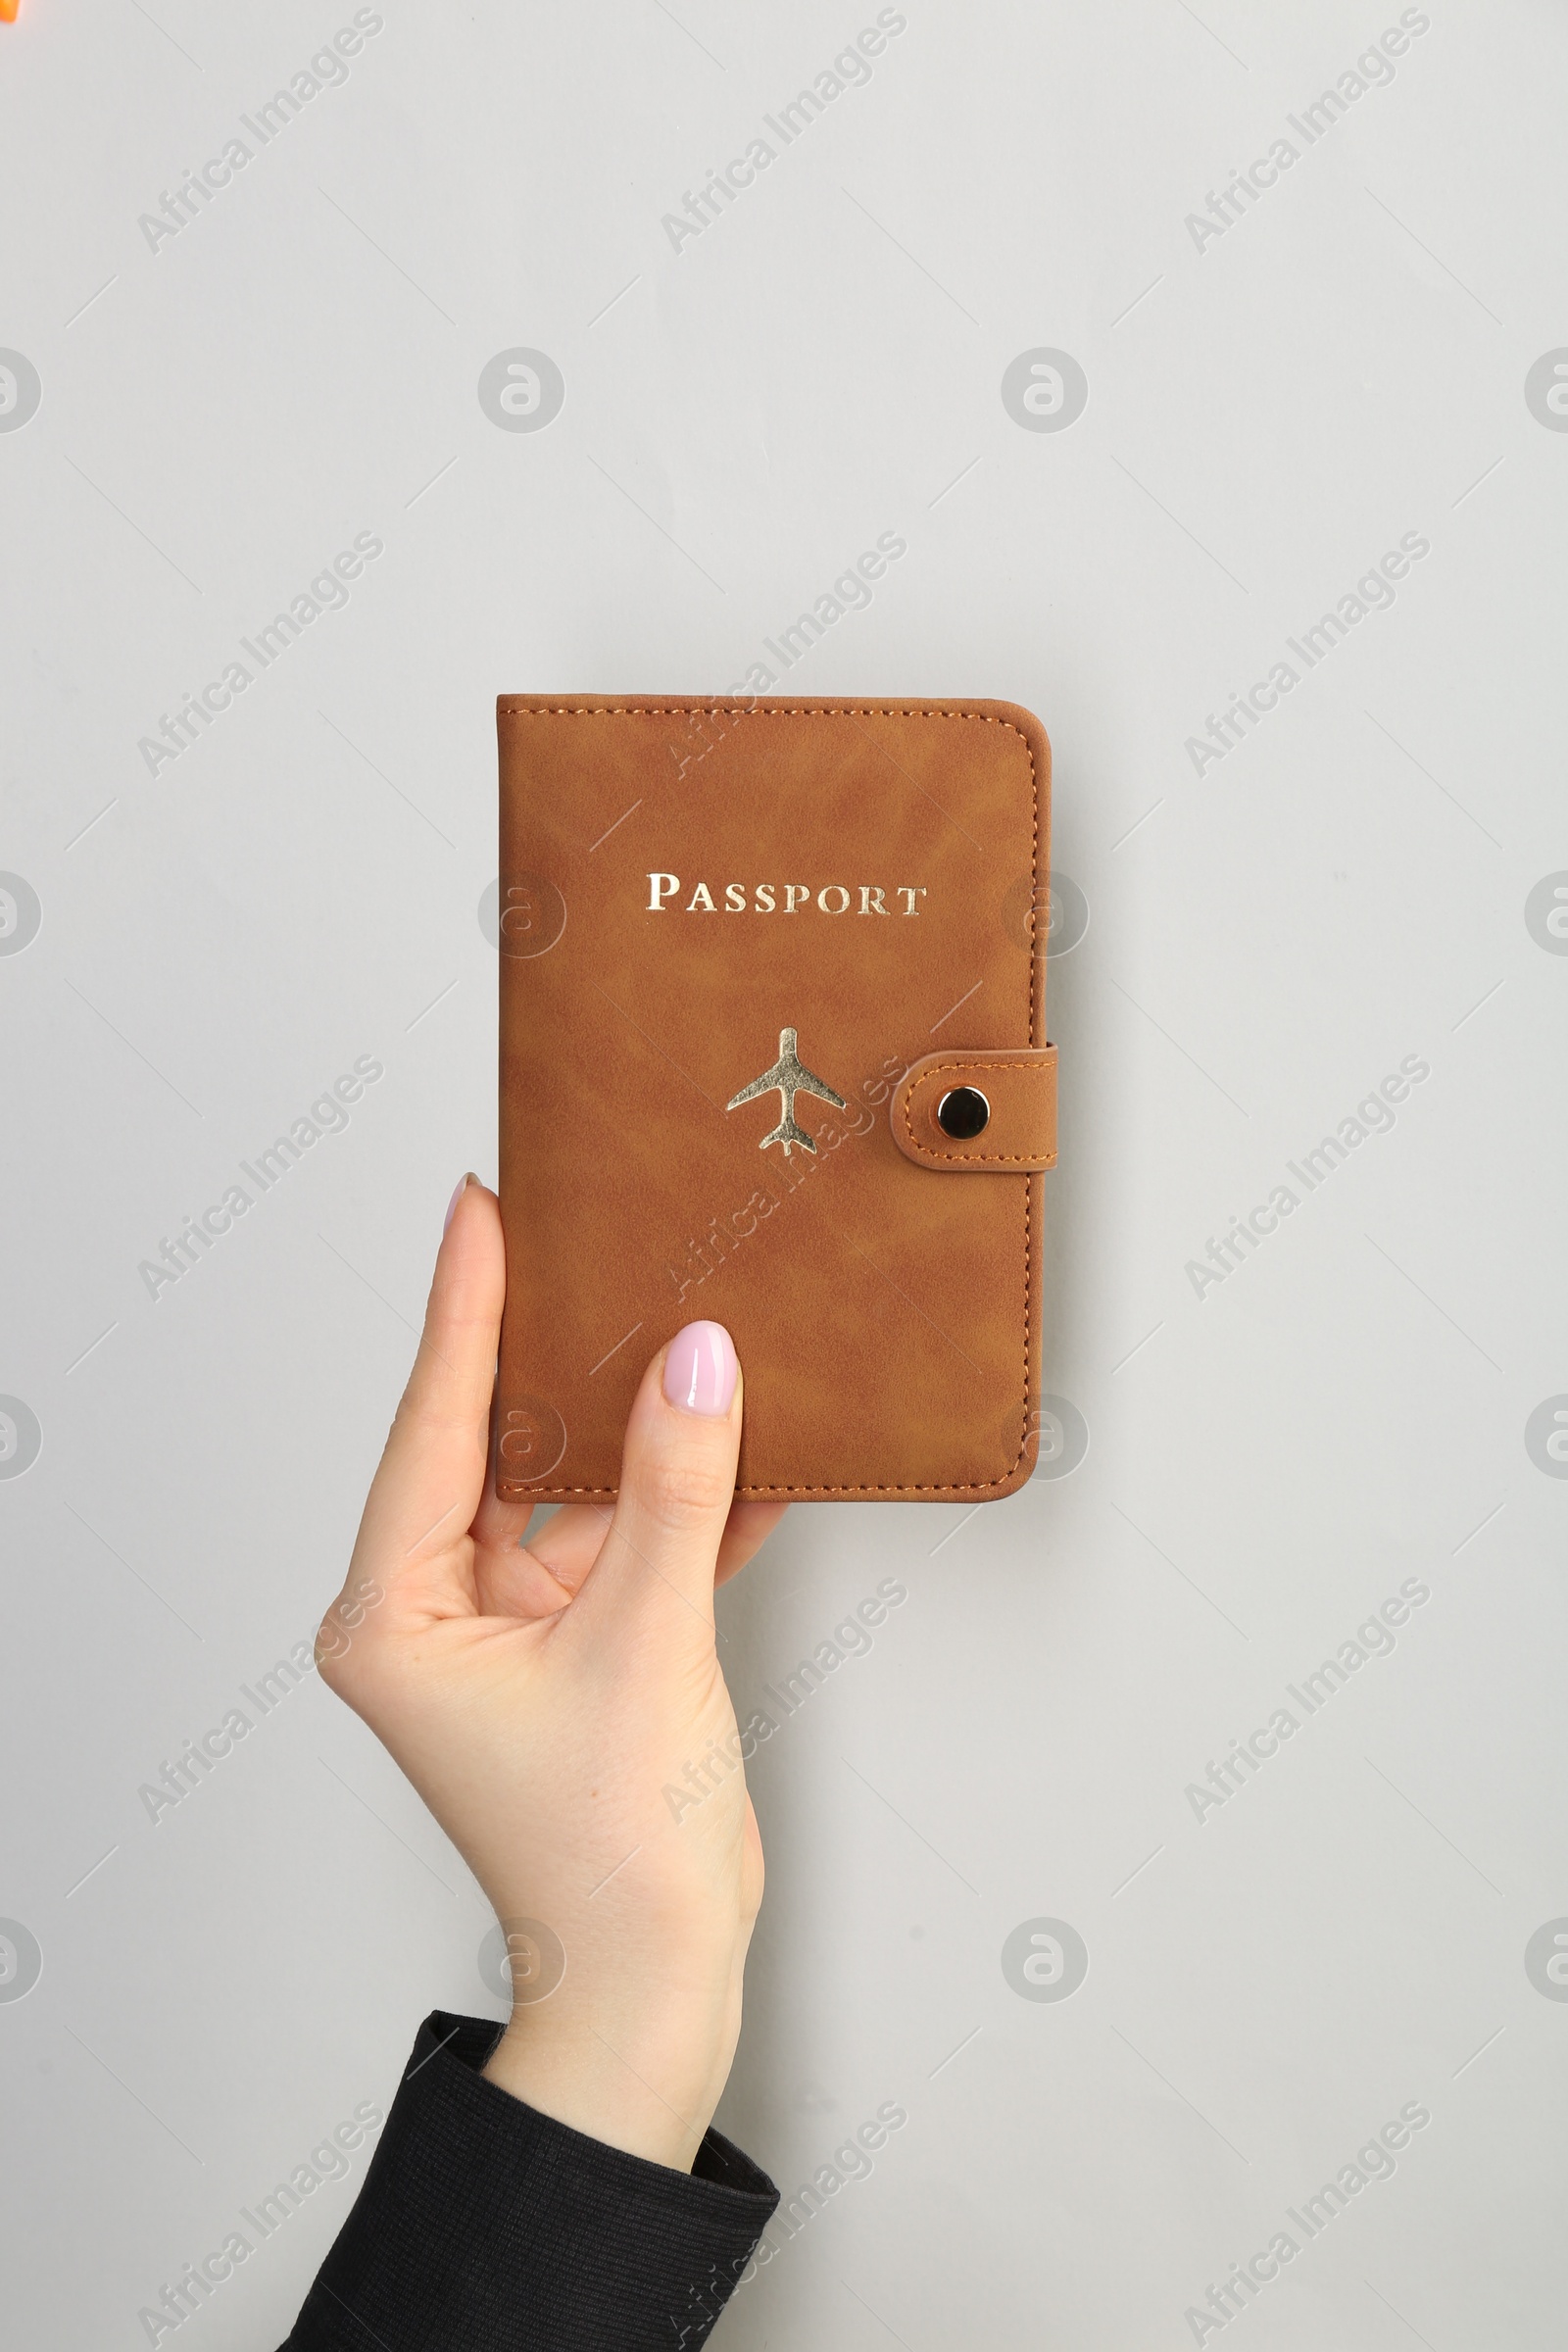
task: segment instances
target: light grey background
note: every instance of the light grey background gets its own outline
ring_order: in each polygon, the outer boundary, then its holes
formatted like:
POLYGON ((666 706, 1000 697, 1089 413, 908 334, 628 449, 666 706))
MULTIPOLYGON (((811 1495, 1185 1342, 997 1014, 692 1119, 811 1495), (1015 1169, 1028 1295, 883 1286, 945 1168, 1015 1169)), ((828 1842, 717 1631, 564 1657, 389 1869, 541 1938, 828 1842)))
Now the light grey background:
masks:
MULTIPOLYGON (((716 2340, 740 2348, 1158 2347, 1236 2337, 1274 2352, 1542 2347, 1556 2339, 1567 2008, 1526 1977, 1526 1941, 1568 1909, 1563 1851, 1563 1482, 1526 1451, 1526 1419, 1568 1388, 1561 1230, 1564 958, 1525 902, 1567 859, 1563 435, 1526 406, 1526 371, 1568 341, 1561 8, 1435 1, 1396 68, 1309 148, 1287 125, 1400 18, 1393 5, 929 5, 715 223, 675 251, 661 220, 876 17, 870 5, 381 8, 383 30, 181 231, 151 248, 138 220, 353 17, 349 6, 27 0, 0 36, 1 341, 38 370, 38 413, 0 439, 0 634, 9 677, 0 864, 37 892, 42 928, 0 965, 6 1208, 0 1387, 38 1416, 41 1454, 0 1490, 4 1559, 2 1915, 37 1937, 42 1977, 0 2015, 17 2340, 106 2352, 360 2101, 386 2103, 425 2008, 481 2007, 482 1899, 389 1760, 312 1677, 156 1826, 137 1789, 317 1624, 406 1369, 445 1199, 466 1164, 494 1176, 495 963, 475 910, 495 872, 493 698, 498 689, 724 691, 882 530, 909 553, 781 682, 790 693, 1006 695, 1040 711, 1055 744, 1055 854, 1091 916, 1049 983, 1062 1073, 1061 1168, 1048 1186, 1046 1380, 1088 1423, 1083 1463, 995 1507, 801 1509, 720 1612, 742 1711, 889 1576, 909 1597, 763 1750, 751 1775, 770 1864, 740 2059, 719 2119, 793 2192, 885 2100, 909 2121, 742 2290, 716 2340), (362 1054, 385 1065, 352 1115, 156 1302, 137 1268, 362 1054), (137 745, 362 531, 385 553, 198 741, 152 774, 137 745), (1409 1579, 1431 1596, 1234 1797, 1196 1818, 1190 1786, 1409 1579), (1186 1267, 1410 1055, 1431 1074, 1238 1269, 1198 1296, 1186 1267), (1407 532, 1431 552, 1222 761, 1186 746, 1407 532), (544 431, 498 431, 478 405, 480 369, 514 346, 555 360, 566 401, 544 431), (1077 359, 1090 400, 1065 431, 1023 431, 1002 404, 1003 371, 1041 346, 1077 359), (1008 1935, 1046 1917, 1082 1935, 1089 1976, 1063 2003, 1019 1998, 1001 1967, 1008 1935), (1409 2101, 1432 2121, 1315 2240, 1286 2220, 1409 2101), (1283 134, 1300 157, 1225 234, 1198 241, 1187 217, 1283 134), (1183 2316, 1282 2228, 1302 2250, 1223 2330, 1183 2316)), ((216 2352, 276 2343, 346 2209, 365 2156, 294 2214, 179 2331, 216 2352)))

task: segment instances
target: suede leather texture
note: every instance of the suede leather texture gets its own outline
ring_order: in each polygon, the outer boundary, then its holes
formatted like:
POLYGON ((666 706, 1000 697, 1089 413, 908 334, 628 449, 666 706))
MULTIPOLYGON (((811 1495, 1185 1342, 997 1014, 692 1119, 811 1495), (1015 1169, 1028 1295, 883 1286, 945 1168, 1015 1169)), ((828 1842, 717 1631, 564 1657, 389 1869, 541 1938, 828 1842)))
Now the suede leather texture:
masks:
POLYGON ((509 1262, 498 1399, 501 1494, 511 1499, 608 1500, 615 1495, 624 1420, 646 1362, 688 1320, 721 1321, 734 1337, 746 1379, 739 1494, 792 1499, 987 1500, 1015 1492, 1035 1466, 1039 1399, 1043 1169, 1054 1161, 1055 1056, 1045 1041, 1043 910, 1049 875, 1050 745, 1037 718, 1010 703, 624 699, 530 695, 500 698, 500 1190, 509 1262), (940 1092, 970 1083, 988 1095, 993 1118, 972 1143, 954 1143, 933 1122, 940 1092), (845 1100, 842 1110, 810 1091, 733 1098, 779 1062, 786 1029, 802 1067, 845 1100), (816 1149, 763 1142, 790 1112, 816 1149))

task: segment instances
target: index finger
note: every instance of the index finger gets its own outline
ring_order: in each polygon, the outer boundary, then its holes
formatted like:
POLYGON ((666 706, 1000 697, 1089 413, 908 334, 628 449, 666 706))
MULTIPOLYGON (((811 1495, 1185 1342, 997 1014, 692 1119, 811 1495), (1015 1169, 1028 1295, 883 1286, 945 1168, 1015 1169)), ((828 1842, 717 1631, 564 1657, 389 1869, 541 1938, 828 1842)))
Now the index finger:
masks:
POLYGON ((431 1605, 473 1609, 470 1532, 485 1482, 489 1415, 505 1289, 505 1252, 498 1201, 470 1175, 456 1196, 437 1257, 419 1347, 368 1494, 349 1577, 369 1567, 378 1577, 413 1593, 426 1587, 431 1605))

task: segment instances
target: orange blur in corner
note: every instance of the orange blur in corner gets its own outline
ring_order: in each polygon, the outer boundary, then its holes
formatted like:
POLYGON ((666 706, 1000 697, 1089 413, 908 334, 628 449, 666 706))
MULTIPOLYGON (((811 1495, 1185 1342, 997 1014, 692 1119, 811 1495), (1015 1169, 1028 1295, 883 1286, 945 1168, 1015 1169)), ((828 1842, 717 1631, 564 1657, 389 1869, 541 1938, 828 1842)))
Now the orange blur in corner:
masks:
POLYGON ((0 22, 11 23, 16 21, 18 6, 18 0, 0 0, 0 22))

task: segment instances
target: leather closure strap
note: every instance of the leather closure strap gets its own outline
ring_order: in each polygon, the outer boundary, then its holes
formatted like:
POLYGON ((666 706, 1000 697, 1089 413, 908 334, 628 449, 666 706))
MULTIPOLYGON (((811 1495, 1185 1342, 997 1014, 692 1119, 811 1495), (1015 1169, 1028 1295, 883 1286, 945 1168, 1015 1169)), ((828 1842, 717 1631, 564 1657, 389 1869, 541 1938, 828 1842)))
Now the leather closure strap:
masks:
POLYGON ((895 1141, 909 1159, 932 1170, 1028 1173, 1056 1164, 1056 1047, 1036 1049, 956 1051, 924 1056, 910 1066, 890 1100, 890 1117, 895 1141), (981 1132, 967 1139, 953 1137, 939 1124, 937 1112, 945 1097, 963 1087, 984 1095, 990 1113, 981 1132))

